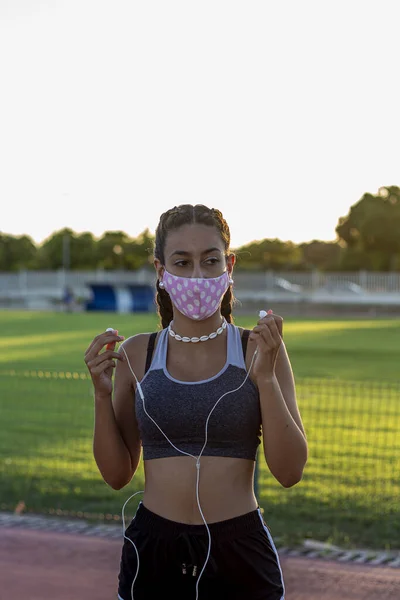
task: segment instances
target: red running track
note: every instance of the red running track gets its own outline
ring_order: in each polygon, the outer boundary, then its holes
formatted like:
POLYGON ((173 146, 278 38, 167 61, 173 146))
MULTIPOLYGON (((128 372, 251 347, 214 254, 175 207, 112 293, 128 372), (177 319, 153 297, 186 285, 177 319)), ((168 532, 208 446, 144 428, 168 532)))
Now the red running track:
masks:
MULTIPOLYGON (((115 600, 122 541, 98 537, 46 531, 4 527, 0 529, 0 600, 115 600)), ((400 568, 346 564, 320 559, 286 557, 282 556, 281 562, 286 588, 286 600, 400 600, 400 568)))

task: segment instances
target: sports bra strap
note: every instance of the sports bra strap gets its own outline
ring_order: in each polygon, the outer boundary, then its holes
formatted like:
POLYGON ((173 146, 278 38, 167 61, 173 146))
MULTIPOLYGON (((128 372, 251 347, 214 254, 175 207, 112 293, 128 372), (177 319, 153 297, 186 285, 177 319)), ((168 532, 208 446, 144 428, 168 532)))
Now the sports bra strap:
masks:
POLYGON ((154 332, 150 335, 148 343, 146 360, 145 369, 145 373, 148 373, 147 372, 150 367, 153 353, 154 349, 155 341, 157 334, 157 332, 154 332))
POLYGON ((246 358, 246 353, 248 340, 250 332, 250 330, 245 329, 242 334, 242 338, 241 339, 242 343, 243 355, 244 361, 246 358))

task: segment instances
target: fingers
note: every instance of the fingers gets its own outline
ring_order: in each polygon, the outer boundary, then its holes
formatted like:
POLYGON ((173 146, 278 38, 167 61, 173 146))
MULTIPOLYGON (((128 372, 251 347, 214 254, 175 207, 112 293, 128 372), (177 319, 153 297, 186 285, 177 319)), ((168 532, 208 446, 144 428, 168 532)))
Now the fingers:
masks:
POLYGON ((251 339, 255 340, 259 346, 261 351, 262 347, 267 351, 275 348, 280 345, 280 340, 273 336, 271 332, 267 326, 265 326, 260 328, 260 331, 252 331, 253 335, 250 335, 251 339))
POLYGON ((108 343, 116 343, 125 339, 124 337, 114 333, 110 332, 105 332, 95 337, 90 347, 89 346, 89 351, 93 350, 97 354, 102 348, 102 347, 108 343))
POLYGON ((116 364, 115 361, 111 360, 105 360, 97 365, 90 369, 90 373, 95 376, 99 375, 104 371, 111 367, 115 368, 116 364))
POLYGON ((85 353, 86 354, 91 351, 94 346, 100 342, 98 341, 102 342, 100 347, 104 346, 107 341, 119 341, 120 339, 124 339, 124 337, 112 332, 104 332, 95 336, 85 353))
POLYGON ((104 333, 97 335, 87 349, 85 353, 85 359, 84 359, 86 363, 94 358, 107 343, 115 343, 125 340, 124 336, 117 335, 111 332, 104 332, 104 333))
POLYGON ((260 325, 264 323, 269 324, 270 324, 274 331, 274 326, 276 326, 278 332, 282 337, 283 333, 283 318, 278 315, 275 315, 271 313, 272 314, 267 314, 267 316, 265 316, 258 320, 257 324, 260 325))
POLYGON ((115 359, 122 361, 126 360, 125 359, 124 356, 118 353, 114 352, 110 350, 111 351, 106 351, 101 353, 97 355, 87 362, 87 365, 89 369, 96 366, 101 363, 108 360, 115 359))
POLYGON ((89 371, 92 377, 97 376, 111 367, 115 369, 117 362, 116 364, 115 359, 122 361, 125 361, 125 358, 121 355, 115 352, 111 351, 105 351, 86 363, 89 371))
MULTIPOLYGON (((106 350, 114 350, 116 346, 116 343, 114 342, 110 343, 109 342, 106 346, 106 350)), ((118 330, 115 330, 111 328, 109 328, 105 330, 107 331, 105 332, 110 332, 116 335, 118 335, 118 330)))
POLYGON ((273 343, 268 343, 260 336, 258 336, 257 343, 259 350, 260 351, 264 353, 269 353, 275 346, 275 344, 273 343))
POLYGON ((263 348, 266 352, 279 346, 282 341, 281 333, 283 320, 281 317, 273 316, 270 316, 261 318, 250 334, 249 339, 256 341, 261 351, 263 348))
POLYGON ((281 337, 278 327, 274 321, 271 322, 263 323, 255 326, 250 334, 250 339, 255 339, 255 336, 252 334, 261 334, 266 340, 269 339, 280 341, 281 337))

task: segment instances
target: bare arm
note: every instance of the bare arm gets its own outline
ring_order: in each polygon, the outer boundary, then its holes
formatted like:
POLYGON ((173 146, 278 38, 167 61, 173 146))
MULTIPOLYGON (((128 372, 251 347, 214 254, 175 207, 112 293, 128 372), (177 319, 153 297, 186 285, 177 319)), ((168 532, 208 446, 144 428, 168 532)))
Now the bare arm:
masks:
MULTIPOLYGON (((134 407, 134 383, 123 352, 120 350, 115 373, 114 388, 107 391, 106 386, 99 385, 93 375, 95 387, 95 416, 93 446, 93 452, 98 467, 105 481, 114 489, 120 489, 129 483, 136 471, 140 460, 141 452, 141 445, 134 407)), ((135 370, 135 355, 140 352, 143 341, 135 339, 143 336, 136 336, 126 341, 124 347, 135 370)), ((140 380, 141 374, 139 365, 137 373, 140 380)))
POLYGON ((303 472, 308 456, 307 441, 292 415, 283 395, 276 376, 259 384, 260 401, 262 417, 263 442, 265 459, 272 474, 284 487, 291 487, 301 480, 303 472))
MULTIPOLYGON (((128 366, 125 355, 120 348, 120 353, 124 355, 124 362, 118 363, 115 375, 113 402, 113 407, 118 430, 129 453, 129 466, 126 467, 126 476, 122 478, 120 488, 128 483, 137 471, 141 456, 141 441, 135 411, 135 399, 136 383, 128 366)), ((139 373, 136 365, 142 360, 136 360, 136 355, 140 353, 144 336, 139 336, 143 339, 131 338, 123 345, 131 363, 132 367, 140 380, 143 375, 143 370, 141 367, 139 373)))
POLYGON ((265 459, 272 474, 284 487, 291 487, 301 480, 304 468, 308 458, 308 446, 304 429, 297 404, 294 379, 288 355, 281 335, 282 329, 282 317, 270 315, 261 319, 250 335, 249 344, 253 353, 258 345, 259 354, 254 365, 253 374, 259 390, 264 450, 265 459))
POLYGON ((303 434, 306 440, 306 435, 300 414, 297 402, 294 377, 288 354, 283 339, 278 354, 275 369, 275 373, 282 393, 287 406, 295 422, 303 434))

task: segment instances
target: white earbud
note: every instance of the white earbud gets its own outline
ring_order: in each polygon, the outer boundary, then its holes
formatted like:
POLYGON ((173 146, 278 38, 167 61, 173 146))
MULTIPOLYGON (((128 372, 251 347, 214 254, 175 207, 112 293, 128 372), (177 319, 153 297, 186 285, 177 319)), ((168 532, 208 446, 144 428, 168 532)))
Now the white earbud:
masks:
POLYGON ((260 310, 259 313, 259 318, 265 318, 263 317, 267 316, 267 312, 264 310, 260 310))

